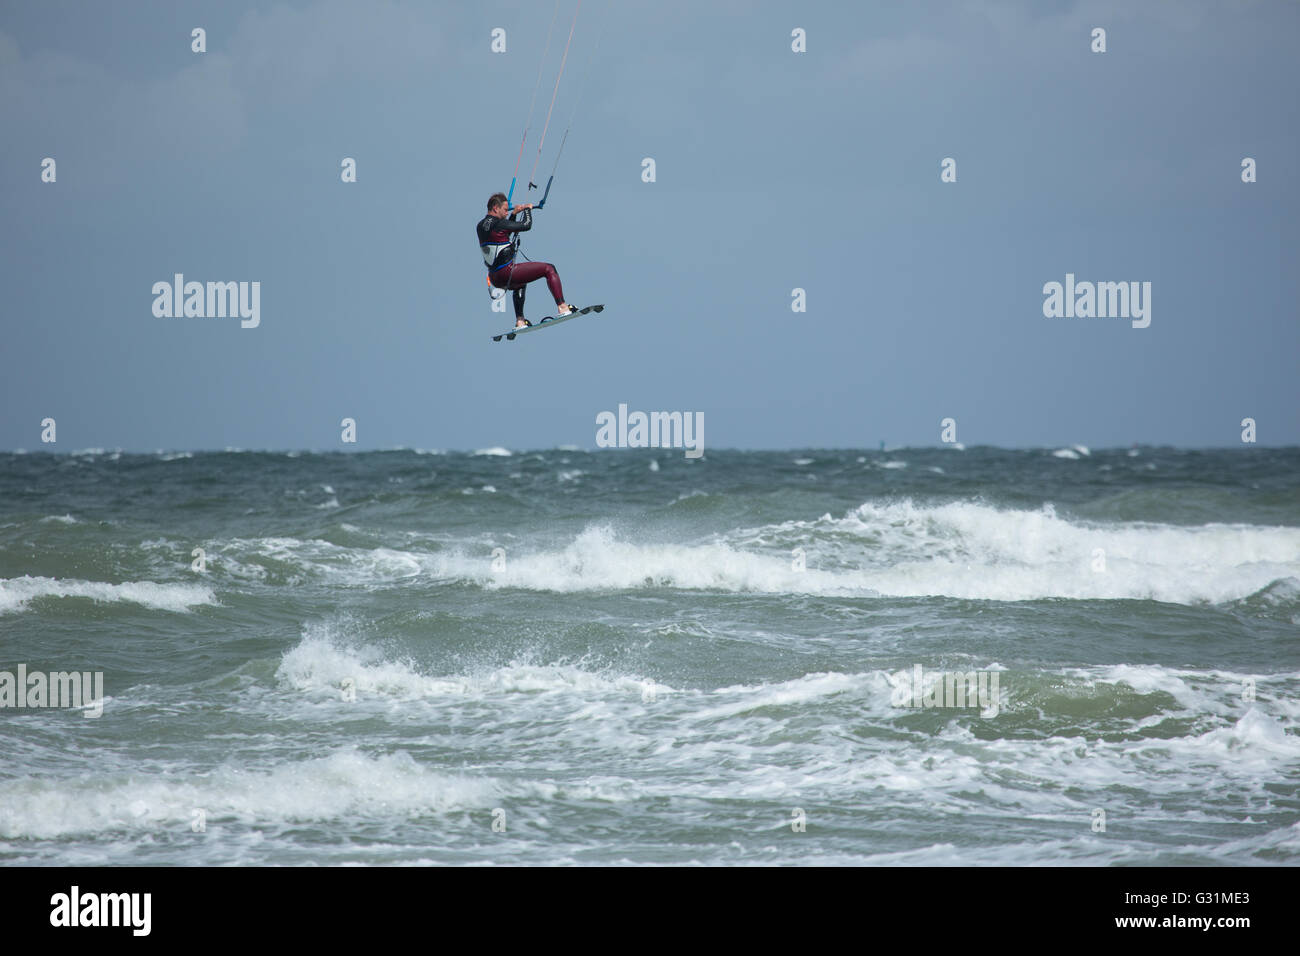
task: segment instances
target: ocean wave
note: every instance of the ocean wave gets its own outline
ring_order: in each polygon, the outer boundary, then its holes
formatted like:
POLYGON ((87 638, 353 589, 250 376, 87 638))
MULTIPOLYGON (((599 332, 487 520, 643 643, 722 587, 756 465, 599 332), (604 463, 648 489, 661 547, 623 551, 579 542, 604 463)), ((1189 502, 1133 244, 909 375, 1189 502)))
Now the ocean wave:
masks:
POLYGON ((504 694, 563 692, 633 696, 677 693, 672 687, 634 676, 593 672, 571 664, 541 665, 517 662, 506 666, 450 676, 432 676, 421 673, 411 661, 385 659, 376 648, 349 646, 341 637, 339 624, 331 623, 309 626, 301 642, 285 654, 275 675, 282 687, 308 696, 337 698, 346 684, 361 699, 413 700, 452 697, 480 698, 504 694))
POLYGON ((504 568, 494 572, 488 559, 456 553, 438 556, 435 565, 439 576, 469 581, 490 588, 519 588, 558 592, 571 591, 675 587, 690 589, 779 593, 811 590, 829 592, 860 590, 866 586, 826 572, 794 570, 790 558, 748 553, 721 543, 700 545, 644 544, 620 540, 610 527, 590 527, 564 548, 509 556, 504 568))
POLYGON ((1034 511, 1005 509, 971 503, 921 505, 908 501, 864 504, 843 517, 789 522, 722 534, 707 542, 683 544, 625 540, 607 525, 590 526, 562 548, 511 555, 504 569, 493 571, 486 555, 442 554, 432 562, 435 574, 493 588, 510 587, 558 592, 607 589, 664 588, 750 592, 909 597, 938 596, 983 600, 1022 601, 1058 598, 1085 600, 1151 600, 1181 604, 1226 603, 1252 595, 1284 579, 1300 577, 1300 528, 1216 524, 1193 527, 1139 523, 1087 523, 1060 518, 1050 506, 1034 511), (802 549, 804 570, 799 570, 795 549, 802 549))
POLYGON ((118 584, 72 579, 24 576, 19 578, 0 579, 0 613, 24 610, 31 601, 43 598, 88 598, 98 603, 135 603, 154 609, 183 613, 196 606, 215 605, 217 601, 212 590, 206 586, 195 584, 162 584, 150 581, 126 582, 118 584))
MULTIPOLYGON (((979 600, 1026 601, 1059 598, 1082 600, 1151 600, 1184 605, 1223 604, 1249 599, 1263 606, 1293 607, 1300 598, 1300 528, 1234 524, 1177 525, 1063 518, 1051 506, 1021 511, 971 502, 929 504, 903 500, 865 503, 845 514, 724 531, 699 540, 654 540, 653 528, 626 533, 605 524, 592 524, 560 545, 530 545, 526 539, 511 547, 502 567, 482 541, 414 542, 401 547, 351 547, 317 539, 278 538, 234 539, 208 550, 209 570, 239 579, 298 582, 317 578, 349 587, 382 587, 415 577, 501 588, 559 592, 673 588, 689 590, 872 597, 944 597, 979 600)), ((667 506, 670 514, 706 512, 725 503, 725 496, 690 493, 667 506)), ((0 609, 23 599, 12 588, 0 588, 0 609)), ((486 485, 462 493, 489 494, 494 486, 486 485)), ((664 528, 664 534, 680 538, 681 530, 664 528)), ((86 584, 99 590, 130 587, 86 584)), ((203 591, 199 603, 211 603, 211 593, 203 591)))
POLYGON ((360 815, 409 816, 491 806, 500 789, 493 781, 441 773, 422 765, 403 752, 371 757, 349 748, 324 757, 291 762, 259 771, 227 763, 204 775, 191 772, 162 775, 99 772, 73 778, 24 778, 0 782, 0 837, 44 839, 117 830, 156 831, 161 827, 188 834, 195 810, 203 810, 209 830, 229 820, 251 825, 281 822, 330 820, 360 815))

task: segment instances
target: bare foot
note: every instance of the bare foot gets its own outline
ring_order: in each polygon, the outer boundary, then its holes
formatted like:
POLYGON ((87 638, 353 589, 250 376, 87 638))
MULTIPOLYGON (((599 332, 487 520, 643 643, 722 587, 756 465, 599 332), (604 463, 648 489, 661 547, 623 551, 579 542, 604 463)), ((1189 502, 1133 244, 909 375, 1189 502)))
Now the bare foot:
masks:
POLYGON ((528 327, 532 324, 529 321, 522 317, 517 317, 517 320, 515 328, 523 328, 528 327))

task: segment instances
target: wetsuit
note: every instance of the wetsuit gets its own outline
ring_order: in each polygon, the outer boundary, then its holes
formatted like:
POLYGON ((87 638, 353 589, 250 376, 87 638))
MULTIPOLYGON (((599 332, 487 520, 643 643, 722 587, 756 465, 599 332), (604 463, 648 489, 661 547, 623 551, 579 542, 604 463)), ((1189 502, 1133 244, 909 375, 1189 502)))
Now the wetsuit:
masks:
POLYGON ((542 262, 515 262, 519 234, 530 229, 532 224, 531 210, 525 209, 508 218, 498 218, 489 213, 477 225, 477 236, 491 283, 494 287, 513 291, 516 317, 523 317, 526 284, 540 278, 545 278, 550 292, 559 306, 564 300, 560 279, 553 265, 542 262))

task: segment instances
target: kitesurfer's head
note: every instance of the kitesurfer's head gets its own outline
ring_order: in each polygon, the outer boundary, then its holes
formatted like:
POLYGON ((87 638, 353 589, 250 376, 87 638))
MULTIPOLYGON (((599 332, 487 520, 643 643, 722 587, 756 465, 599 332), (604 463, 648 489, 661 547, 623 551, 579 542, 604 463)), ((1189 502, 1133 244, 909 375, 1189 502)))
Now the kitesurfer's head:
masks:
POLYGON ((507 198, 505 194, 497 192, 490 197, 487 203, 488 212, 495 216, 504 216, 508 210, 507 202, 507 198))

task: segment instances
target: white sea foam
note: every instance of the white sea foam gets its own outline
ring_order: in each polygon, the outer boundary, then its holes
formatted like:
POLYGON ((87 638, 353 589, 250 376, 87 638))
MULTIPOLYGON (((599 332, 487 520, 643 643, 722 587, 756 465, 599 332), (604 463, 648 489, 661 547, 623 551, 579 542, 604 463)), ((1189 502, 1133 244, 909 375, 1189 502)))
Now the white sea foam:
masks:
POLYGON ((1050 506, 1032 512, 964 502, 927 506, 904 502, 864 504, 843 519, 822 522, 832 530, 855 532, 876 541, 887 564, 872 574, 870 586, 881 593, 900 596, 940 595, 1001 600, 1029 600, 1048 597, 1091 599, 1150 599, 1176 603, 1223 602, 1251 595, 1279 579, 1300 576, 1300 528, 1213 524, 1193 527, 1143 523, 1086 523, 1059 518, 1050 506))
POLYGON ((274 561, 297 571, 296 575, 290 572, 290 582, 319 578, 344 586, 370 586, 398 581, 424 573, 434 566, 434 557, 424 552, 383 547, 369 548, 343 546, 320 539, 302 539, 283 537, 268 537, 255 539, 230 539, 214 543, 208 550, 208 566, 243 579, 258 580, 266 578, 268 572, 258 559, 274 561))
POLYGON ((447 676, 425 675, 409 660, 388 660, 374 647, 351 646, 340 638, 344 627, 335 622, 307 627, 302 641, 284 655, 276 675, 282 686, 297 693, 337 698, 346 680, 358 699, 392 699, 483 698, 512 693, 558 692, 601 695, 606 693, 637 699, 650 689, 656 694, 677 693, 669 686, 634 676, 593 672, 571 664, 542 665, 518 662, 501 667, 447 676))
POLYGON ((487 586, 559 591, 661 587, 732 591, 884 595, 904 597, 933 595, 1011 601, 1057 597, 1104 600, 1134 599, 1186 604, 1227 602, 1251 595, 1282 579, 1300 578, 1300 528, 1213 524, 1193 527, 1137 523, 1092 524, 1059 518, 1050 506, 1032 511, 1002 509, 966 502, 921 506, 906 501, 864 504, 844 517, 781 524, 727 534, 694 544, 654 543, 626 539, 607 526, 589 527, 563 548, 513 554, 504 571, 492 572, 487 556, 444 552, 432 559, 433 574, 487 586), (789 554, 795 546, 806 549, 806 571, 794 570, 789 554))
POLYGON ((347 748, 325 757, 282 763, 268 770, 253 770, 228 763, 207 774, 173 774, 107 773, 97 770, 78 777, 24 777, 0 782, 0 837, 48 839, 78 833, 94 834, 117 829, 155 832, 160 825, 187 832, 196 807, 204 809, 208 833, 218 832, 222 822, 233 818, 244 824, 323 820, 359 816, 414 816, 466 808, 489 808, 501 789, 493 781, 440 773, 399 752, 372 757, 347 748))
POLYGON ((503 457, 510 456, 513 454, 510 450, 498 446, 489 448, 475 450, 472 455, 479 456, 496 456, 503 457))
POLYGON ((110 603, 122 602, 139 604, 150 608, 175 612, 187 612, 191 607, 217 604, 214 593, 209 587, 195 584, 162 584, 150 581, 126 582, 120 584, 72 579, 24 576, 19 578, 0 579, 0 613, 24 610, 31 600, 42 598, 88 598, 97 602, 110 603))
POLYGON ((738 685, 719 689, 711 694, 711 700, 719 701, 694 714, 697 718, 707 719, 751 713, 760 708, 800 705, 839 694, 850 693, 858 697, 874 695, 877 706, 873 709, 878 713, 884 714, 889 702, 891 686, 885 674, 848 674, 831 672, 811 674, 775 684, 754 686, 738 685))
POLYGON ((444 577, 470 580, 490 588, 510 587, 555 591, 665 587, 734 591, 745 590, 775 593, 814 590, 834 591, 854 588, 852 583, 825 572, 793 570, 790 557, 747 553, 721 543, 697 545, 641 544, 620 540, 609 527, 590 527, 562 550, 512 555, 504 570, 493 571, 487 558, 453 553, 436 557, 437 573, 444 577))

